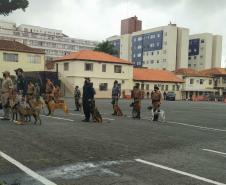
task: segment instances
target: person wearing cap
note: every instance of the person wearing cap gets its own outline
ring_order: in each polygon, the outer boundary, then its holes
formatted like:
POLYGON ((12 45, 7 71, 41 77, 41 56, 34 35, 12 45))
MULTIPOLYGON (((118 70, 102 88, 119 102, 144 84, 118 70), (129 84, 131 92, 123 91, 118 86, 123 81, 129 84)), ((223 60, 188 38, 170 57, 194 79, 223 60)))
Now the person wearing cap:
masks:
POLYGON ((120 96, 121 96, 121 90, 117 80, 115 80, 114 83, 112 90, 112 99, 113 111, 114 111, 112 115, 117 115, 117 113, 115 109, 115 106, 118 105, 118 101, 120 96))
POLYGON ((21 68, 19 68, 15 70, 16 76, 17 76, 16 83, 16 89, 17 93, 23 96, 23 98, 26 94, 26 83, 23 73, 23 69, 21 68))
POLYGON ((2 86, 1 99, 4 115, 2 119, 3 120, 10 120, 10 109, 9 100, 12 95, 13 87, 13 83, 11 78, 10 77, 10 73, 9 71, 5 71, 4 73, 3 71, 3 79, 2 86))
POLYGON ((142 93, 140 89, 140 84, 136 84, 134 87, 133 91, 132 92, 132 97, 134 100, 134 105, 136 113, 136 116, 134 118, 140 119, 141 117, 141 105, 142 93))
POLYGON ((160 107, 162 98, 162 95, 160 91, 159 90, 158 86, 154 86, 154 91, 151 92, 151 97, 154 115, 154 117, 153 121, 157 121, 158 119, 158 112, 160 111, 160 107))
POLYGON ((76 107, 75 111, 79 111, 81 106, 80 103, 81 93, 79 89, 79 86, 76 86, 74 92, 75 107, 76 107))
POLYGON ((81 121, 85 122, 89 122, 90 121, 90 117, 92 112, 92 107, 94 100, 95 92, 94 88, 93 88, 89 78, 85 78, 83 89, 82 104, 83 102, 83 110, 85 115, 85 119, 81 121))
POLYGON ((51 110, 49 106, 49 102, 53 100, 54 100, 54 95, 55 87, 50 79, 47 79, 46 83, 45 92, 46 93, 45 102, 47 106, 48 110, 49 111, 48 116, 51 114, 51 110))

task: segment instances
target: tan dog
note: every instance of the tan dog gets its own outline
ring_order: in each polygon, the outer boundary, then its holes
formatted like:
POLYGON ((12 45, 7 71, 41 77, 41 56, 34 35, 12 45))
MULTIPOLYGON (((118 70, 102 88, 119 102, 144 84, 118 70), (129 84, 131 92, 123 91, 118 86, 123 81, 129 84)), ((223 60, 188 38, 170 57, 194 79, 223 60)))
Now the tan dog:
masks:
POLYGON ((98 123, 102 123, 103 121, 102 117, 98 109, 96 108, 98 107, 94 107, 92 115, 93 119, 93 121, 98 123))
POLYGON ((48 102, 48 105, 51 111, 51 114, 53 114, 56 109, 60 109, 64 111, 66 113, 68 113, 69 109, 68 111, 68 106, 66 104, 63 100, 59 100, 55 102, 53 101, 48 102))
POLYGON ((119 106, 117 105, 118 104, 114 105, 114 112, 116 112, 116 116, 123 116, 123 114, 119 106))

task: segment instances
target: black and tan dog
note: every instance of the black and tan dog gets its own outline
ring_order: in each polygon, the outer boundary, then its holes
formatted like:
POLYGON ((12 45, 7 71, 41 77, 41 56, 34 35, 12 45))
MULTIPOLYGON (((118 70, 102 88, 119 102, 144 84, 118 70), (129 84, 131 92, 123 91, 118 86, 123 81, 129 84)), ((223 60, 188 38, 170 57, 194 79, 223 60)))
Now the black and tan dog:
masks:
POLYGON ((96 108, 98 107, 94 107, 93 112, 92 110, 92 115, 93 121, 98 123, 102 123, 103 121, 102 117, 98 109, 96 108))

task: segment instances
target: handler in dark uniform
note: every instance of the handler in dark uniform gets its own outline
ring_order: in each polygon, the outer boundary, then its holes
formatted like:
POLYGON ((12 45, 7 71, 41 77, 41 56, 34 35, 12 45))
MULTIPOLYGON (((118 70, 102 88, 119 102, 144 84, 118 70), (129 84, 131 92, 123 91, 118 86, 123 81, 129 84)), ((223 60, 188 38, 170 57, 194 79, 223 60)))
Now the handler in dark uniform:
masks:
POLYGON ((94 100, 95 91, 94 88, 93 88, 89 78, 85 78, 85 80, 83 88, 83 95, 82 100, 84 113, 85 115, 85 120, 84 118, 83 122, 88 122, 90 121, 90 117, 92 110, 92 104, 94 100))
POLYGON ((21 68, 19 68, 15 70, 15 72, 17 76, 16 83, 16 89, 17 93, 23 96, 24 98, 26 94, 26 81, 23 74, 23 69, 21 68))

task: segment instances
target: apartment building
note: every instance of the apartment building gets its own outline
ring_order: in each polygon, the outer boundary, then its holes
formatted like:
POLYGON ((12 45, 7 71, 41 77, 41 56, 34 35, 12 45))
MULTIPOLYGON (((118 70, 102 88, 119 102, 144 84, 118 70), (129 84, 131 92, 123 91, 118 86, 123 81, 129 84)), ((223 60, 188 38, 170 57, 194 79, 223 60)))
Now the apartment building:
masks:
POLYGON ((188 63, 188 67, 193 69, 200 70, 208 69, 210 68, 221 67, 222 49, 222 36, 218 35, 214 35, 210 33, 202 33, 200 34, 190 35, 189 40, 189 52, 188 63))
POLYGON ((19 42, 31 47, 45 50, 45 60, 47 61, 51 61, 57 58, 68 54, 75 51, 84 50, 90 50, 94 49, 98 42, 94 41, 81 39, 72 38, 64 34, 62 30, 53 29, 40 27, 39 26, 25 25, 24 24, 17 26, 16 23, 10 22, 5 22, 1 21, 0 24, 0 39, 15 41, 19 42))
POLYGON ((118 57, 132 62, 135 67, 143 67, 173 71, 178 68, 188 67, 188 57, 189 29, 185 28, 178 27, 174 24, 169 24, 169 25, 151 29, 126 34, 119 36, 114 36, 106 39, 113 44, 114 48, 118 51, 118 57))

